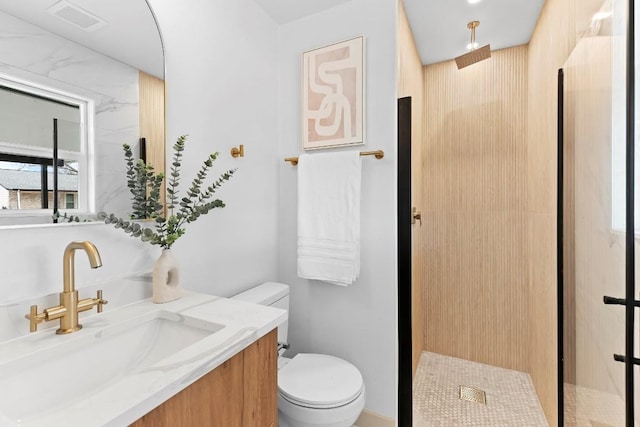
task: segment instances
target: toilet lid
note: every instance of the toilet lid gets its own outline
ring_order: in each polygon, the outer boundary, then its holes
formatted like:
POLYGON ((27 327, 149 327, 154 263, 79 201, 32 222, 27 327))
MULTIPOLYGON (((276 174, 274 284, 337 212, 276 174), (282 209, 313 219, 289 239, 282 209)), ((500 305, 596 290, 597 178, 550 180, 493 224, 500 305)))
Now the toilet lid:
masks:
POLYGON ((298 354, 285 366, 278 371, 278 387, 282 396, 291 402, 300 406, 315 408, 327 408, 340 406, 351 402, 359 396, 363 388, 363 379, 357 368, 351 364, 341 359, 332 356, 316 354, 298 354))

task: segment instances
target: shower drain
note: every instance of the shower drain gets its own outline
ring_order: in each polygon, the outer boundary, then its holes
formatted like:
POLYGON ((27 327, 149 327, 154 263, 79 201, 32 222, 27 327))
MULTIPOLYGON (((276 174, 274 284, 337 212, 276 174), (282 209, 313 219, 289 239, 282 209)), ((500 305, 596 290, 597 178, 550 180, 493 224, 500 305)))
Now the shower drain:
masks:
POLYGON ((486 405, 486 394, 484 391, 471 387, 460 385, 459 388, 459 398, 467 401, 474 402, 486 405))

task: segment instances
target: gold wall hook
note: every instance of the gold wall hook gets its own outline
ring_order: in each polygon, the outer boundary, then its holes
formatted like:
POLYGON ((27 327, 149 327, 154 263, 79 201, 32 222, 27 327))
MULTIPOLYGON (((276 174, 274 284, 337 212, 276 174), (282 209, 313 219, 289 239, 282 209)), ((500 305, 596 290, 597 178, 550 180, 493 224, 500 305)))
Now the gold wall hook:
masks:
POLYGON ((240 144, 238 148, 235 147, 231 149, 231 156, 234 158, 240 157, 244 157, 244 145, 242 144, 240 144))
POLYGON ((292 157, 288 158, 284 158, 285 162, 290 162, 292 166, 296 166, 298 163, 298 157, 292 157))

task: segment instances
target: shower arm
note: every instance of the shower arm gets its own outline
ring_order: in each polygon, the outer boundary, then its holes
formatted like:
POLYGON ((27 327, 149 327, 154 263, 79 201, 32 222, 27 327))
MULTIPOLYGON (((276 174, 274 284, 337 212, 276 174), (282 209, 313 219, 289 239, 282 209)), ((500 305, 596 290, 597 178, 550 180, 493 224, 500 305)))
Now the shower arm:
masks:
POLYGON ((472 21, 467 24, 467 28, 470 29, 471 33, 471 41, 470 45, 471 49, 469 50, 475 50, 476 48, 475 42, 476 38, 475 36, 476 28, 480 25, 480 21, 472 21))

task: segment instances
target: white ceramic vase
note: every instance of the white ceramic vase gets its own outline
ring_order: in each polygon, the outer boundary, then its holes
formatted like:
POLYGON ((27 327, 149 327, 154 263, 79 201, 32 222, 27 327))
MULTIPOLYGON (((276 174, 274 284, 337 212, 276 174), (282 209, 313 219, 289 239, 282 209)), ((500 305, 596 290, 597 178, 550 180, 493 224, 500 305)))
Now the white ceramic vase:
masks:
POLYGON ((154 265, 152 274, 153 290, 152 302, 156 303, 165 303, 179 299, 183 293, 180 283, 179 267, 176 259, 170 249, 163 249, 162 253, 154 265))

